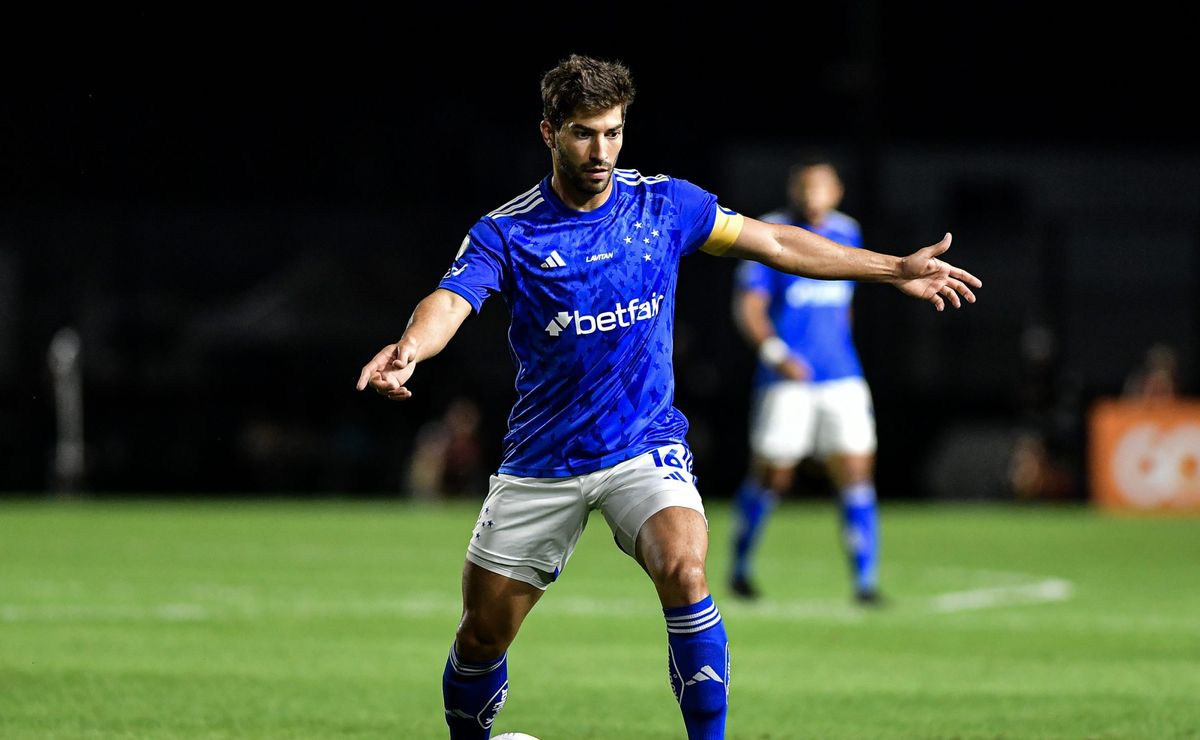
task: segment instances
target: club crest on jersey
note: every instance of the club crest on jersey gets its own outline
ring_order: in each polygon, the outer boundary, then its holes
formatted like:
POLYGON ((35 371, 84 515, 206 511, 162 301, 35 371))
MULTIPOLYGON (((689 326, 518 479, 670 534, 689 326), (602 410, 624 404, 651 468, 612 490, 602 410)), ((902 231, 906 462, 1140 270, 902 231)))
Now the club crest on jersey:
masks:
POLYGON ((603 311, 594 315, 582 313, 578 310, 570 311, 559 311, 545 327, 545 332, 556 338, 573 327, 575 335, 586 335, 598 332, 608 332, 620 327, 630 327, 636 322, 650 319, 658 315, 665 296, 653 293, 648 300, 634 298, 624 303, 616 302, 612 311, 603 311))

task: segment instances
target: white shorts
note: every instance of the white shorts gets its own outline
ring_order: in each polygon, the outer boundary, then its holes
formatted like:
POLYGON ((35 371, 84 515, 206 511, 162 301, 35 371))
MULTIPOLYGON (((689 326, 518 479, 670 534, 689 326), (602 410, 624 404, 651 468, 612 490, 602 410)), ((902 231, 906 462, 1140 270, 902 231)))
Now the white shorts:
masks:
POLYGON ((750 430, 750 448, 756 456, 778 467, 790 467, 811 454, 823 458, 833 454, 874 454, 877 445, 873 405, 868 385, 863 378, 848 378, 818 383, 783 381, 764 386, 756 396, 750 430))
POLYGON ((467 559, 479 566, 544 590, 559 576, 575 548, 593 509, 601 510, 619 546, 627 555, 634 556, 637 535, 644 523, 657 512, 674 505, 705 513, 693 474, 691 453, 685 445, 668 445, 617 464, 585 475, 560 478, 536 478, 494 474, 467 550, 467 559))

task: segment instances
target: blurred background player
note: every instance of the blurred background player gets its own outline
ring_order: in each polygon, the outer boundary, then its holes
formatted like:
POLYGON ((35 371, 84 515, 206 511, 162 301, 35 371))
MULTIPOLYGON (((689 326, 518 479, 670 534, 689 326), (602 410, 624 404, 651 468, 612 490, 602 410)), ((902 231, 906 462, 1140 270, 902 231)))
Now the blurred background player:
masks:
POLYGON ((1148 401, 1171 399, 1180 396, 1179 367, 1178 354, 1174 347, 1165 343, 1155 343, 1147 350, 1142 361, 1127 377, 1123 387, 1123 395, 1126 399, 1148 401))
MULTIPOLYGON (((797 464, 811 455, 821 460, 841 499, 843 533, 858 603, 878 604, 877 571, 879 531, 874 480, 875 427, 871 397, 852 338, 851 315, 854 282, 816 280, 782 273, 757 262, 742 261, 737 271, 734 305, 734 319, 746 339, 758 348, 759 364, 755 378, 755 396, 750 429, 751 467, 735 498, 735 532, 731 589, 740 597, 755 598, 759 593, 752 577, 752 556, 768 518, 778 499, 792 487, 797 464)), ((762 221, 796 225, 850 247, 863 246, 859 222, 837 210, 845 191, 835 164, 821 156, 810 156, 792 167, 788 183, 789 207, 763 215, 762 221)))
POLYGON ((407 474, 407 488, 414 499, 442 499, 472 494, 485 487, 489 476, 483 465, 483 452, 480 438, 481 410, 475 402, 466 396, 458 396, 451 399, 442 416, 426 422, 418 431, 407 474))

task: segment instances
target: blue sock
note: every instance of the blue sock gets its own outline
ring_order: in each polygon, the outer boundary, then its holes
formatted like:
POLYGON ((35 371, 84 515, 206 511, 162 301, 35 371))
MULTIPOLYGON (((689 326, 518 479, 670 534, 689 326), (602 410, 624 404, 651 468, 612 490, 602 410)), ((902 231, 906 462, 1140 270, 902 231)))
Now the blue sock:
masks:
POLYGON ((506 701, 508 690, 506 653, 496 660, 480 663, 469 662, 458 657, 456 647, 452 645, 443 676, 443 692, 446 721, 449 727, 451 740, 485 740, 489 738, 492 724, 506 701))
POLYGON ((876 589, 879 548, 878 520, 874 485, 870 481, 849 486, 841 491, 844 537, 857 591, 872 591, 876 589))
POLYGON ((710 595, 690 606, 664 609, 668 634, 669 656, 668 668, 672 687, 682 712, 689 740, 723 740, 725 736, 725 724, 728 700, 729 666, 728 641, 721 617, 710 595))
POLYGON ((748 477, 738 490, 735 500, 735 511, 736 523, 735 527, 733 577, 737 579, 748 578, 752 569, 752 556, 759 537, 768 517, 775 505, 775 495, 748 477))

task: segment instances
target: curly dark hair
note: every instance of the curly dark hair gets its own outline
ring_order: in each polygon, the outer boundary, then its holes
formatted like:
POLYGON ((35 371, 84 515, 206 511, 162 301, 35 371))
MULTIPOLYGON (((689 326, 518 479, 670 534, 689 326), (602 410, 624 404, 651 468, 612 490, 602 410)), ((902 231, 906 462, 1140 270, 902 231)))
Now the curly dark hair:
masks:
POLYGON ((614 61, 604 61, 581 55, 573 54, 543 75, 541 82, 544 118, 557 130, 564 124, 568 116, 577 111, 592 113, 620 105, 624 112, 633 101, 635 90, 629 70, 622 63, 614 61))

